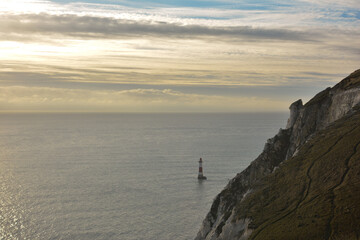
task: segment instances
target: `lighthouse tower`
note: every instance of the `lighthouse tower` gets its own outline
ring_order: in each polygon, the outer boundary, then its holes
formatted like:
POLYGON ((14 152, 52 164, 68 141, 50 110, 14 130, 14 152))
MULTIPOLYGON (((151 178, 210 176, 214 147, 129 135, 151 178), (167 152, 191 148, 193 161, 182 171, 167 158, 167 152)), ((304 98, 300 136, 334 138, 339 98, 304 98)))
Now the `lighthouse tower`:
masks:
POLYGON ((199 166, 198 179, 201 180, 206 180, 207 179, 203 174, 202 161, 203 163, 202 158, 200 158, 199 162, 199 166))

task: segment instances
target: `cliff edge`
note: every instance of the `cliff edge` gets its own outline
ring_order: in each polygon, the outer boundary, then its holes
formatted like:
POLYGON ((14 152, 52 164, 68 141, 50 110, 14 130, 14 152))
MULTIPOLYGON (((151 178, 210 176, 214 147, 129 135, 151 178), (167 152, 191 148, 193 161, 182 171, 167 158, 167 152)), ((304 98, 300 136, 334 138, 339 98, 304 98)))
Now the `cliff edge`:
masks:
POLYGON ((360 188, 356 186, 360 181, 359 171, 360 167, 358 143, 360 136, 360 70, 357 70, 332 88, 328 88, 318 94, 303 106, 301 99, 290 105, 290 116, 285 129, 280 129, 278 134, 266 142, 263 152, 243 171, 235 176, 215 199, 195 240, 238 239, 329 239, 347 236, 346 239, 359 239, 360 233, 353 229, 360 229, 360 206, 354 204, 360 201, 360 188), (350 224, 342 226, 341 222, 350 224))

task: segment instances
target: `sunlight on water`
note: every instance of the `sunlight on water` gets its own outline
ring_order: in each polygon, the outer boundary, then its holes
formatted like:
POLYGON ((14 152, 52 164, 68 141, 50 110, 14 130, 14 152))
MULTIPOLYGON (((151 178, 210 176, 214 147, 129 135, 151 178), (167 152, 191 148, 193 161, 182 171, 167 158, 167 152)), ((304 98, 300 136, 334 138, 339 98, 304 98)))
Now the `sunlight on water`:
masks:
POLYGON ((22 192, 22 187, 17 182, 13 172, 6 166, 4 162, 0 162, 0 169, 7 169, 7 172, 3 172, 0 176, 0 235, 0 239, 26 239, 24 232, 24 220, 23 216, 25 215, 23 207, 20 204, 19 197, 22 192))

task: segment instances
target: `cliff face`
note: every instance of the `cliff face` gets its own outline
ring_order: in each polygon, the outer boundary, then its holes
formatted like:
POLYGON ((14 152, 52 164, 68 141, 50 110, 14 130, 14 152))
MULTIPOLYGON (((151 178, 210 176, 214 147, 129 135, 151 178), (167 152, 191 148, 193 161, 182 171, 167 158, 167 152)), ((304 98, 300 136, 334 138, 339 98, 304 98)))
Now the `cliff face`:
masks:
POLYGON ((360 102, 360 69, 359 69, 343 80, 332 88, 328 88, 318 94, 302 107, 301 99, 290 106, 290 117, 288 123, 287 128, 292 128, 292 131, 290 139, 290 146, 286 158, 292 157, 299 147, 300 147, 316 132, 323 129, 331 123, 339 119, 348 113, 354 106, 360 102))
POLYGON ((251 234, 250 239, 262 240, 277 239, 342 239, 346 240, 359 239, 360 235, 360 173, 360 109, 354 109, 352 113, 337 121, 319 132, 302 146, 296 156, 284 162, 276 172, 265 177, 252 186, 253 192, 235 206, 233 215, 235 220, 251 219, 251 234))
MULTIPOLYGON (((319 93, 307 103, 303 105, 301 100, 294 102, 290 107, 290 116, 285 130, 280 129, 279 133, 267 142, 262 153, 251 163, 249 167, 232 179, 221 193, 216 198, 213 203, 210 211, 207 215, 195 240, 208 239, 244 239, 253 238, 258 235, 260 226, 261 218, 255 214, 252 215, 248 213, 256 201, 255 195, 259 197, 258 201, 263 201, 264 195, 258 194, 262 186, 268 184, 263 180, 282 171, 287 162, 291 162, 299 154, 306 144, 318 136, 322 130, 328 127, 338 120, 348 115, 357 110, 357 106, 360 102, 360 70, 357 70, 338 84, 319 93), (247 200, 252 198, 252 203, 247 200)), ((285 204, 284 209, 288 208, 285 204)))

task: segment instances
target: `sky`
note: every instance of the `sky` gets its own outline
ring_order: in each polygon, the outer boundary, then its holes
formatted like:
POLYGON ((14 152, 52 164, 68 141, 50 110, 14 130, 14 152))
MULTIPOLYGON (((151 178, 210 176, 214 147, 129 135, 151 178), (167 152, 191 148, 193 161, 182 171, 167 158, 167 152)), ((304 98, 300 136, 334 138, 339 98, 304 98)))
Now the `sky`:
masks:
POLYGON ((290 104, 300 98, 305 102, 318 92, 336 83, 360 67, 360 0, 296 0, 292 1, 278 0, 187 0, 179 1, 151 0, 52 0, 0 0, 0 112, 240 112, 287 111, 290 104))

